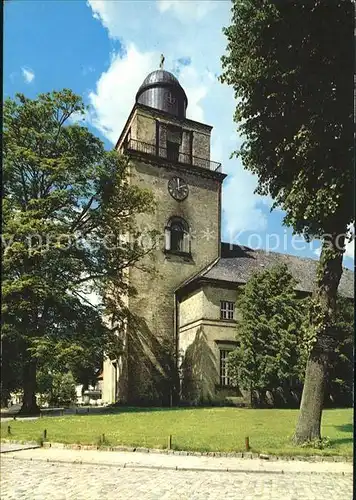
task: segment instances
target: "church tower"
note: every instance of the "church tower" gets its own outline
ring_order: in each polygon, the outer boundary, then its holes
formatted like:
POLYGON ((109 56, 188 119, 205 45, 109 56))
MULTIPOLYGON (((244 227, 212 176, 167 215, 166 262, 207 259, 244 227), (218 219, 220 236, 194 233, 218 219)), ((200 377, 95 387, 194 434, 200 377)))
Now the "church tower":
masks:
POLYGON ((210 160, 210 137, 212 127, 186 118, 188 99, 176 76, 160 68, 147 76, 138 90, 135 103, 116 145, 117 150, 130 156, 133 165, 129 181, 152 191, 156 202, 154 213, 141 214, 136 220, 140 230, 156 230, 161 236, 157 241, 155 250, 140 263, 153 267, 155 272, 151 276, 138 267, 129 268, 128 274, 130 285, 136 289, 138 295, 128 298, 128 306, 131 316, 125 341, 126 359, 104 362, 103 401, 112 403, 118 400, 129 403, 166 405, 176 402, 179 392, 178 363, 178 315, 175 291, 182 283, 219 257, 221 237, 221 187, 225 175, 221 171, 221 164, 210 160))

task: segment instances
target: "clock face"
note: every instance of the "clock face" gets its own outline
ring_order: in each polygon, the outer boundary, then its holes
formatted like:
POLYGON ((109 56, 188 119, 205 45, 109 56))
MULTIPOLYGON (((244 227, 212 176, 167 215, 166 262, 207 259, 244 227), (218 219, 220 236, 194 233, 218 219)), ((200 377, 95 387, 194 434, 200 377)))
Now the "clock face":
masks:
POLYGON ((177 177, 174 177, 169 180, 168 185, 168 190, 171 196, 175 199, 181 201, 185 199, 188 195, 189 192, 187 183, 181 178, 177 177))

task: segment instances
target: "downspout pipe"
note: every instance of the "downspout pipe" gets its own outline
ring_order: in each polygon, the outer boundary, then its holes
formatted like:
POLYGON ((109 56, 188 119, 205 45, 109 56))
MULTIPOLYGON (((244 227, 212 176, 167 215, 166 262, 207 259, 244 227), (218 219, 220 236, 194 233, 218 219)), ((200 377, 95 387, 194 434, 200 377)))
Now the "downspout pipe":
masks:
POLYGON ((174 405, 178 405, 180 400, 180 388, 179 365, 179 319, 178 315, 179 311, 179 299, 176 290, 174 293, 174 325, 175 347, 175 374, 176 378, 175 389, 175 394, 173 395, 174 405))

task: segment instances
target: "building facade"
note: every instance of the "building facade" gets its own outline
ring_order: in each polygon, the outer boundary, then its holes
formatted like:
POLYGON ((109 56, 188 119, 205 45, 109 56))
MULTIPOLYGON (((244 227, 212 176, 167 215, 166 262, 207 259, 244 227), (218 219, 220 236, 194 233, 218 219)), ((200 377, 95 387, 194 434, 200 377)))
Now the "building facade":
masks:
MULTIPOLYGON (((138 293, 126 298, 130 316, 123 336, 124 354, 119 360, 105 360, 103 370, 103 403, 114 403, 172 405, 183 399, 188 402, 211 401, 228 397, 238 400, 246 396, 231 386, 226 367, 227 354, 235 345, 237 312, 234 307, 238 290, 254 271, 282 260, 310 261, 306 278, 300 291, 311 292, 309 268, 315 261, 277 254, 267 259, 265 253, 237 246, 232 247, 221 243, 221 190, 225 175, 220 164, 210 159, 210 138, 212 127, 186 118, 187 98, 177 79, 167 71, 157 70, 147 76, 137 93, 135 103, 116 145, 116 149, 132 158, 131 183, 152 190, 156 201, 155 212, 138 215, 137 224, 141 231, 155 231, 161 235, 154 251, 145 257, 138 267, 134 266, 128 270, 128 280, 138 293), (142 267, 149 267, 152 271, 149 276, 142 267)), ((350 293, 351 273, 344 273, 341 288, 350 293)), ((294 262, 295 272, 300 275, 300 270, 294 262)))

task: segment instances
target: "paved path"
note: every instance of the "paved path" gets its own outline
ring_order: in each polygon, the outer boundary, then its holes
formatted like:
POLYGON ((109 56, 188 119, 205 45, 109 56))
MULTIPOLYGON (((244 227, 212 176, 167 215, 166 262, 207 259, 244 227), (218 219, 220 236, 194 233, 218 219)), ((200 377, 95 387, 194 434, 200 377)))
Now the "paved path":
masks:
POLYGON ((303 499, 308 500, 333 499, 352 500, 352 463, 333 463, 321 462, 317 463, 280 461, 276 462, 248 459, 204 457, 142 453, 61 450, 57 449, 36 449, 3 454, 1 458, 1 500, 107 500, 116 499, 161 500, 204 500, 208 499, 261 500, 292 500, 303 499))

